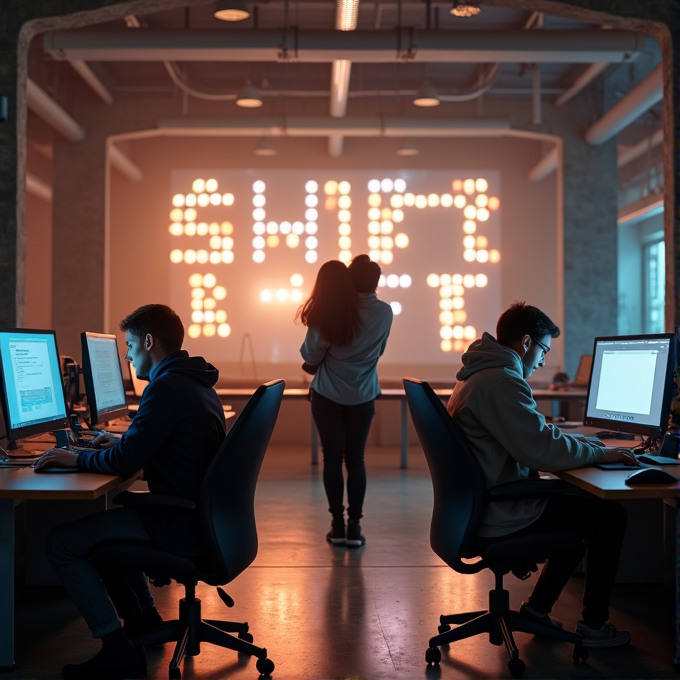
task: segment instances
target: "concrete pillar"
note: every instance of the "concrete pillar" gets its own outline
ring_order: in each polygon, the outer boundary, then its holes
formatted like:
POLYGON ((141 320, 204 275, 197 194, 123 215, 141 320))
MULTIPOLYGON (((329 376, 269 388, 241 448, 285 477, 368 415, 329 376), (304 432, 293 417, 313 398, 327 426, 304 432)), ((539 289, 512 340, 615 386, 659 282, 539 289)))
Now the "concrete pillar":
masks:
POLYGON ((24 317, 25 206, 26 135, 25 84, 26 73, 25 60, 20 58, 19 42, 22 17, 3 13, 3 27, 0 33, 0 96, 8 98, 8 119, 0 122, 0 326, 22 325, 24 317))
POLYGON ((54 150, 53 249, 53 292, 52 313, 53 323, 58 335, 61 354, 80 356, 80 333, 85 330, 96 332, 105 332, 108 271, 108 166, 106 154, 106 138, 89 128, 85 141, 74 144, 60 138, 55 140, 54 150))

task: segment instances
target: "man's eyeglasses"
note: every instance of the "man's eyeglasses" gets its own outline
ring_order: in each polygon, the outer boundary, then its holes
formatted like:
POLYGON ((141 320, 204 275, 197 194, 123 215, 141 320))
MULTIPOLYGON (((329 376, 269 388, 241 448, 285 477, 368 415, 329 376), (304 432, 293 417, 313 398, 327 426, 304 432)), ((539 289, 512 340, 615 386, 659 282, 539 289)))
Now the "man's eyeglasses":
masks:
POLYGON ((530 336, 530 337, 541 349, 543 353, 543 358, 549 352, 551 348, 542 343, 532 336, 530 336))

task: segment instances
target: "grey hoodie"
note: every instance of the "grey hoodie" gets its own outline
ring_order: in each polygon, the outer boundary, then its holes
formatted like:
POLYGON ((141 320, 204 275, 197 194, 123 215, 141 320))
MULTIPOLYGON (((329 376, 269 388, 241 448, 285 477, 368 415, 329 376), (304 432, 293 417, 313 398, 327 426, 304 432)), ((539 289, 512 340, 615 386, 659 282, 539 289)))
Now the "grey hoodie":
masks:
MULTIPOLYGON (((577 437, 566 434, 545 421, 544 416, 538 412, 529 384, 524 380, 521 358, 516 352, 500 344, 489 333, 484 333, 482 338, 472 343, 462 357, 463 367, 456 376, 458 381, 448 404, 448 411, 465 436, 482 469, 488 487, 528 478, 532 470, 554 472, 586 466, 604 460, 604 448, 580 441, 577 437)), ((520 530, 536 521, 545 508, 547 500, 520 500, 488 504, 480 532, 481 537, 499 537, 520 530)))

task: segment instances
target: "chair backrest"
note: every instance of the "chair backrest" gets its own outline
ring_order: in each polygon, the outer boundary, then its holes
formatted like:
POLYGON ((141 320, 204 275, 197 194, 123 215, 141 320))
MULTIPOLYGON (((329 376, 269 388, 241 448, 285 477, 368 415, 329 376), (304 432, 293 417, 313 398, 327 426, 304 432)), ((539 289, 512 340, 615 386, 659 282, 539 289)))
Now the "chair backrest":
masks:
POLYGON ((429 467, 434 493, 434 502, 430 533, 430 543, 434 552, 453 569, 462 573, 476 573, 486 566, 480 562, 472 564, 462 562, 460 558, 476 556, 474 546, 484 513, 486 487, 481 469, 461 432, 454 424, 447 411, 428 383, 405 377, 403 381, 411 415, 429 467))
POLYGON ((221 583, 228 583, 249 566, 257 555, 258 543, 254 511, 254 496, 259 473, 277 418, 285 385, 285 380, 276 380, 259 386, 230 430, 208 469, 201 487, 199 502, 203 532, 212 566, 216 571, 216 579, 221 583))

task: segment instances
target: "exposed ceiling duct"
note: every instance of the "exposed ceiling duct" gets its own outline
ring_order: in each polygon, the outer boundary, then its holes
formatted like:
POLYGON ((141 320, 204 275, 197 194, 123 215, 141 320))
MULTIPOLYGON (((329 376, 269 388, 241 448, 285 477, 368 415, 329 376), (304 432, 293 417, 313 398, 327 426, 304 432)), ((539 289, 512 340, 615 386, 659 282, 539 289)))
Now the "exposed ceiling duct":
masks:
POLYGON ((43 40, 43 49, 57 59, 95 61, 284 61, 320 63, 343 59, 365 63, 391 63, 396 60, 426 63, 564 63, 625 62, 635 58, 645 49, 645 36, 634 32, 586 30, 504 31, 481 30, 467 31, 438 31, 424 32, 406 28, 394 31, 336 31, 283 29, 235 30, 157 30, 140 28, 134 31, 123 29, 60 31, 46 33, 43 40))
POLYGON ((559 107, 566 103, 580 92, 586 87, 599 75, 604 71, 609 64, 604 62, 600 62, 589 65, 586 69, 569 88, 564 91, 555 101, 555 105, 559 107))
POLYGON ((618 167, 622 167, 633 160, 648 153, 653 148, 663 143, 664 137, 663 129, 660 128, 650 136, 644 139, 636 145, 629 147, 619 147, 618 159, 617 163, 618 167))
POLYGON ((70 62, 72 67, 81 77, 92 90, 102 101, 108 105, 112 105, 114 100, 112 95, 86 62, 82 60, 75 59, 70 62))
POLYGON ((114 144, 109 144, 108 151, 108 157, 110 164, 118 170, 131 181, 141 181, 144 176, 141 170, 114 144))
POLYGON ((309 117, 250 118, 187 118, 161 119, 158 123, 159 134, 169 136, 218 136, 313 137, 326 137, 337 135, 352 137, 425 137, 434 138, 457 137, 502 137, 510 132, 510 121, 498 119, 472 119, 468 120, 366 117, 357 118, 309 117))
POLYGON ((659 64, 648 77, 641 82, 628 94, 615 105, 598 121, 586 132, 586 140, 593 145, 598 145, 604 143, 615 136, 638 118, 644 113, 663 99, 663 65, 659 64))
POLYGON ((26 192, 46 201, 52 201, 53 195, 53 188, 49 184, 32 174, 28 172, 26 174, 26 192))
POLYGON ((27 105, 32 111, 60 133, 63 137, 72 142, 79 142, 84 140, 86 135, 85 129, 80 125, 56 102, 32 80, 28 78, 26 87, 27 105))

